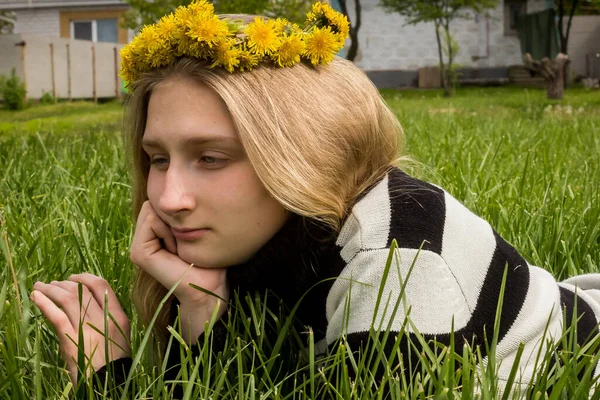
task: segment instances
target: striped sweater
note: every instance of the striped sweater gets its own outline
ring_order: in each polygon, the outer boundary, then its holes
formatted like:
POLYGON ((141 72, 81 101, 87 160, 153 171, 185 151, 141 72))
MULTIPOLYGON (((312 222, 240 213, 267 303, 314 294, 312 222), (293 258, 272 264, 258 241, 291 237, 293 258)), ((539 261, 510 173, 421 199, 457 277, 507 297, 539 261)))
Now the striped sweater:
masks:
POLYGON ((320 282, 301 303, 298 314, 302 321, 313 328, 322 351, 343 335, 354 350, 368 339, 392 241, 397 241, 396 259, 383 286, 383 299, 392 299, 389 307, 380 304, 374 326, 391 326, 392 333, 411 327, 405 324, 406 310, 410 309, 410 319, 422 336, 449 345, 453 325, 455 341, 461 339, 480 347, 486 363, 484 331, 492 335, 503 277, 506 269, 506 280, 495 359, 503 360, 497 373, 501 385, 508 377, 521 342, 525 345, 521 358, 518 380, 523 384, 531 382, 536 354, 548 339, 561 337, 563 330, 563 308, 566 309, 566 321, 571 321, 575 300, 580 318, 576 335, 580 343, 597 333, 600 319, 600 289, 600 274, 581 276, 566 282, 558 282, 545 270, 531 265, 485 221, 474 214, 441 188, 414 178, 394 168, 355 204, 334 241, 322 241, 323 233, 299 223, 289 223, 247 264, 229 269, 228 276, 231 284, 242 291, 269 288, 291 306, 316 283, 320 282), (405 281, 404 298, 395 316, 391 318, 393 305, 400 296, 405 281))
MULTIPOLYGON (((229 285, 241 294, 269 289, 292 308, 307 291, 297 311, 297 317, 314 331, 320 351, 325 351, 343 335, 353 350, 357 350, 367 339, 376 312, 375 326, 391 327, 393 333, 407 328, 408 333, 401 345, 406 347, 413 331, 406 323, 407 309, 414 327, 426 338, 450 345, 452 325, 455 338, 480 347, 486 364, 484 332, 493 332, 502 281, 506 270, 505 289, 495 358, 502 361, 497 373, 501 387, 508 377, 520 344, 524 344, 517 381, 524 385, 532 381, 536 354, 549 338, 559 339, 563 331, 563 309, 566 309, 566 321, 571 321, 575 301, 579 317, 577 339, 581 343, 598 332, 600 311, 600 286, 600 274, 576 277, 566 282, 558 282, 545 270, 528 264, 517 251, 497 234, 488 223, 471 212, 440 187, 420 181, 393 167, 385 177, 359 199, 336 236, 296 216, 291 219, 248 263, 228 268, 229 285), (382 284, 387 260, 393 240, 397 242, 394 262, 382 284), (383 290, 383 299, 391 299, 390 307, 376 306, 379 290, 383 290), (404 282, 404 296, 396 314, 391 316, 393 306, 400 297, 404 282)), ((221 342, 217 336, 226 334, 221 330, 214 329, 214 343, 221 342)))

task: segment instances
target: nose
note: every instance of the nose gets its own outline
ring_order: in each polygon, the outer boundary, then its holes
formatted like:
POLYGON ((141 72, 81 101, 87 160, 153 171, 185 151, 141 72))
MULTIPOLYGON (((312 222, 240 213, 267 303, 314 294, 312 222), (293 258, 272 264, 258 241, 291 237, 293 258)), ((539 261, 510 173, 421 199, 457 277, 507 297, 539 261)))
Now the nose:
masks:
POLYGON ((184 212, 193 210, 195 206, 195 200, 191 190, 193 186, 187 176, 184 170, 171 165, 165 174, 163 189, 159 201, 159 207, 165 214, 173 216, 184 212))

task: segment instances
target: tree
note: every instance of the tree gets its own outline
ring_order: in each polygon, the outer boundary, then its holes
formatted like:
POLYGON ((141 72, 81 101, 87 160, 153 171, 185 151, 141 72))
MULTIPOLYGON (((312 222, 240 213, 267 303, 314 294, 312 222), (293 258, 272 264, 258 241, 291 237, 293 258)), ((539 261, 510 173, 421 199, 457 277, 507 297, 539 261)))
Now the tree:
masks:
POLYGON ((15 18, 14 12, 8 11, 0 11, 0 34, 8 34, 12 33, 14 28, 15 18))
POLYGON ((347 4, 346 0, 339 0, 340 6, 342 13, 348 17, 350 24, 350 28, 349 35, 351 40, 351 44, 348 50, 346 57, 349 61, 354 61, 357 55, 359 46, 358 37, 358 32, 360 28, 361 24, 361 12, 362 10, 360 0, 354 0, 355 4, 355 21, 353 25, 349 17, 347 4))
POLYGON ((568 62, 568 56, 563 53, 559 53, 556 58, 553 60, 545 56, 541 61, 535 60, 532 57, 530 53, 525 53, 523 59, 525 66, 529 69, 536 72, 544 78, 546 82, 547 94, 547 99, 563 99, 564 87, 565 77, 564 79, 565 66, 568 62))
POLYGON ((562 99, 565 87, 568 85, 570 72, 570 61, 568 57, 568 45, 573 16, 582 8, 586 8, 586 13, 595 13, 600 12, 600 0, 556 0, 555 4, 555 8, 558 15, 557 27, 559 40, 559 53, 553 61, 546 57, 541 60, 534 60, 528 52, 523 55, 524 65, 530 70, 542 76, 546 80, 547 94, 547 99, 562 99))
MULTIPOLYGON (((584 7, 592 12, 600 10, 600 0, 556 0, 556 5, 558 16, 558 22, 559 40, 560 52, 566 55, 568 54, 568 44, 570 31, 572 24, 572 20, 577 11, 584 7), (568 14, 565 26, 564 20, 567 12, 568 14)), ((564 84, 568 85, 570 74, 570 60, 567 60, 564 64, 563 76, 564 84)))
POLYGON ((424 22, 433 22, 435 28, 442 85, 445 96, 450 96, 456 80, 454 62, 458 49, 458 45, 451 35, 450 26, 451 20, 468 17, 468 11, 481 13, 496 6, 497 2, 493 0, 381 0, 380 4, 389 12, 397 12, 407 18, 407 24, 414 25, 424 22), (446 61, 443 60, 446 55, 446 61))
MULTIPOLYGON (((280 0, 276 1, 266 0, 214 0, 215 11, 220 14, 234 13, 239 14, 262 15, 273 17, 284 17, 293 22, 303 22, 307 13, 313 3, 309 0, 280 0)), ((153 24, 164 15, 174 11, 179 6, 185 6, 191 3, 191 0, 166 0, 158 1, 136 0, 125 0, 131 7, 124 17, 124 26, 134 30, 138 30, 145 25, 153 24)))
POLYGON ((555 6, 557 10, 558 18, 559 44, 561 53, 568 54, 568 45, 570 30, 571 29, 573 16, 579 13, 583 10, 585 14, 600 14, 600 0, 556 0, 555 6), (564 22, 565 17, 567 17, 566 26, 564 22))

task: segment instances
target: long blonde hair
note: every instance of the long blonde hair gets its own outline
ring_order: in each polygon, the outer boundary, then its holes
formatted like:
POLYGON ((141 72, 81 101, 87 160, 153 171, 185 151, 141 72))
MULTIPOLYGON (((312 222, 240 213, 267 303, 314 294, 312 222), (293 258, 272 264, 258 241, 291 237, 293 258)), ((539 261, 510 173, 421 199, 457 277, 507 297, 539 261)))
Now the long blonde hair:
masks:
MULTIPOLYGON (((289 68, 261 67, 249 72, 231 74, 220 69, 211 69, 197 60, 184 58, 167 67, 148 72, 134 83, 128 105, 126 137, 132 154, 133 170, 133 212, 136 217, 146 196, 149 161, 141 146, 146 123, 148 104, 153 88, 175 76, 199 80, 215 91, 224 101, 228 108, 242 144, 259 178, 271 195, 288 210, 309 219, 317 220, 337 231, 358 196, 383 176, 399 155, 402 138, 402 131, 399 123, 369 79, 349 61, 339 58, 327 65, 316 68, 301 63, 289 68)), ((167 290, 149 275, 140 269, 134 287, 134 301, 144 321, 150 321, 167 290)), ((160 338, 165 338, 172 302, 172 298, 160 312, 154 329, 160 338)))

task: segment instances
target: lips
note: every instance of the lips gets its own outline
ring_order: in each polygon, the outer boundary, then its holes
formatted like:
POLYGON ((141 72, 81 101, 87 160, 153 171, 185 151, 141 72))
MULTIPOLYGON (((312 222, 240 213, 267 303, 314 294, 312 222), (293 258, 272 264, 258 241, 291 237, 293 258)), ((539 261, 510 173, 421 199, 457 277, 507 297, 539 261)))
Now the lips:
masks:
POLYGON ((175 228, 171 227, 171 231, 174 237, 179 240, 188 241, 192 241, 197 240, 204 236, 209 230, 205 228, 199 229, 193 229, 175 228))

